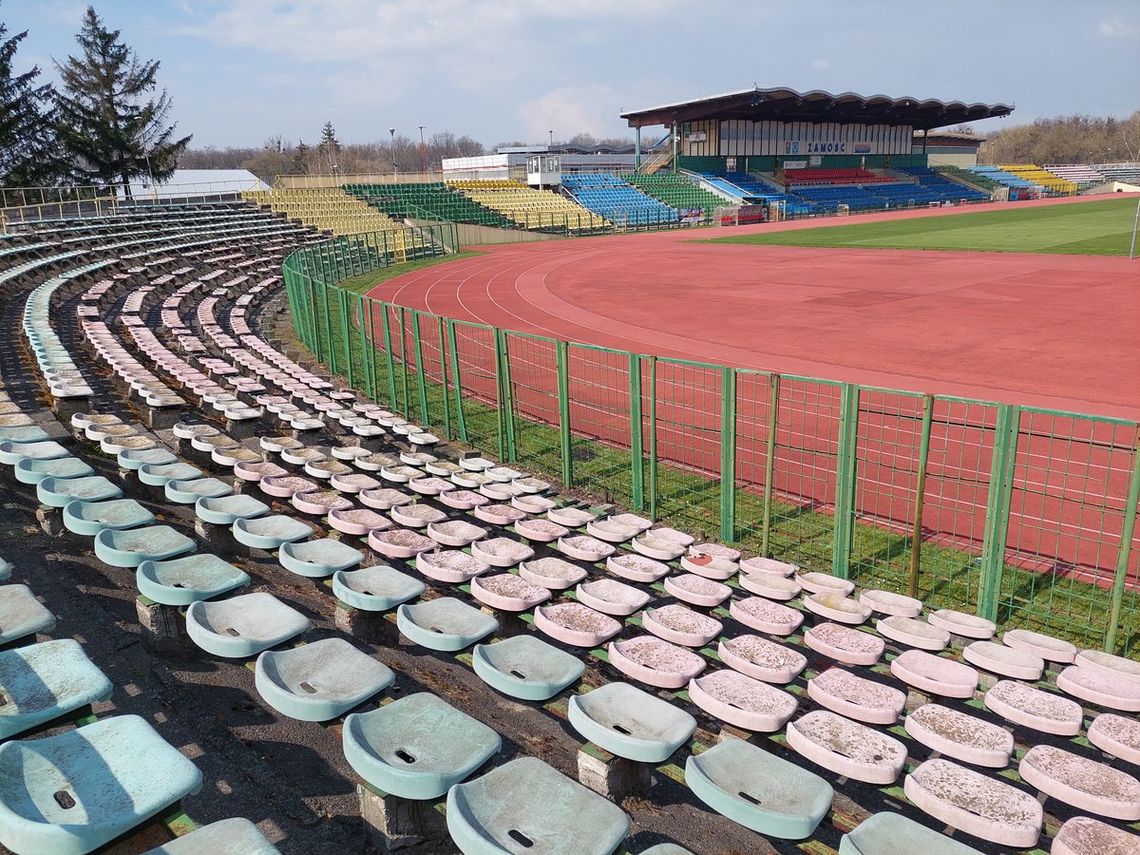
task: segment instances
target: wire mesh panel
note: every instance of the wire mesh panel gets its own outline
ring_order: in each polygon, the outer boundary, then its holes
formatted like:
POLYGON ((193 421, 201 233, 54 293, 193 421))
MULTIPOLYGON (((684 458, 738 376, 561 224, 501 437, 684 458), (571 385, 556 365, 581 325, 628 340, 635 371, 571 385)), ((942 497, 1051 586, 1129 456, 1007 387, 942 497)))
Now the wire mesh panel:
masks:
POLYGON ((571 431, 571 450, 576 484, 610 501, 633 507, 633 481, 630 449, 631 439, 630 353, 570 343, 568 351, 569 408, 571 431))
POLYGON ((409 418, 411 413, 411 379, 408 372, 408 355, 410 351, 404 309, 400 306, 385 304, 384 317, 382 321, 384 340, 389 349, 393 378, 393 412, 399 412, 409 418))
POLYGON ((785 376, 781 380, 775 448, 774 483, 775 499, 773 504, 770 543, 773 557, 816 570, 830 569, 834 535, 834 510, 840 407, 840 383, 785 376))
POLYGON ((996 405, 974 401, 935 398, 933 407, 922 522, 923 540, 917 595, 933 608, 949 608, 973 613, 977 608, 980 579, 980 562, 996 422, 996 405))
POLYGON ((774 445, 775 436, 770 431, 770 426, 774 424, 772 406, 778 395, 777 377, 768 374, 738 370, 736 384, 736 414, 735 493, 738 539, 754 553, 763 554, 766 548, 765 533, 772 519, 765 511, 776 498, 772 491, 767 490, 769 465, 774 462, 774 455, 769 455, 769 438, 774 445))
POLYGON ((521 333, 505 333, 505 344, 513 422, 516 461, 522 466, 551 478, 559 478, 561 473, 561 446, 558 428, 559 412, 557 369, 557 346, 555 340, 521 333))
MULTIPOLYGON (((1111 588, 1119 550, 1132 464, 1135 430, 1134 426, 1024 408, 1020 416, 1002 582, 999 621, 1065 636, 1078 643, 1099 648, 1108 628, 1105 591, 1111 588)), ((1135 591, 1138 581, 1136 575, 1125 581, 1135 591)))
POLYGON ((450 426, 451 419, 449 393, 446 375, 446 347, 441 319, 433 315, 416 313, 413 326, 416 340, 413 344, 416 374, 416 404, 413 410, 424 423, 445 430, 450 426))
POLYGON ((461 418, 467 441, 474 447, 497 456, 502 454, 497 382, 496 339, 495 330, 491 327, 459 321, 453 323, 455 352, 448 357, 453 364, 453 383, 458 372, 459 401, 456 408, 457 419, 461 418))
POLYGON ((658 516, 688 530, 696 536, 711 540, 719 540, 721 512, 720 462, 722 370, 720 366, 658 358, 656 362, 656 419, 657 489, 656 504, 658 516))
POLYGON ((853 529, 850 574, 861 586, 906 592, 912 556, 912 538, 923 430, 923 398, 918 395, 866 388, 861 388, 859 396, 856 443, 854 508, 856 523, 853 529))

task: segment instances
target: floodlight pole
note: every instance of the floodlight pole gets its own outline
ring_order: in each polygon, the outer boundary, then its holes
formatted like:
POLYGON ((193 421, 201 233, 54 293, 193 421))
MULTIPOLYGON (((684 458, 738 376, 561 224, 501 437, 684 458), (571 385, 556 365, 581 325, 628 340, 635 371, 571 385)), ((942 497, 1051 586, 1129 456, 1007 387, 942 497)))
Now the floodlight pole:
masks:
POLYGON ((1134 217, 1134 223, 1130 246, 1129 257, 1130 261, 1135 258, 1135 254, 1137 234, 1137 229, 1140 224, 1140 199, 1138 197, 1136 213, 1134 217))

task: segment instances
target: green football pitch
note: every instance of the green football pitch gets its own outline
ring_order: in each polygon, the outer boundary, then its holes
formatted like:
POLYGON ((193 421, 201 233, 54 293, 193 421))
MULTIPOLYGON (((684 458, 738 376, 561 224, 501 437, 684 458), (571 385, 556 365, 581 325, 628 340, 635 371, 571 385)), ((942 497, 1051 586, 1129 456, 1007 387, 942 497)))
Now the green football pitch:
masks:
POLYGON ((1094 255, 1127 255, 1137 204, 1136 196, 1098 201, 1018 208, 1011 207, 942 216, 924 217, 751 234, 719 239, 715 242, 812 247, 879 248, 1048 253, 1094 255))

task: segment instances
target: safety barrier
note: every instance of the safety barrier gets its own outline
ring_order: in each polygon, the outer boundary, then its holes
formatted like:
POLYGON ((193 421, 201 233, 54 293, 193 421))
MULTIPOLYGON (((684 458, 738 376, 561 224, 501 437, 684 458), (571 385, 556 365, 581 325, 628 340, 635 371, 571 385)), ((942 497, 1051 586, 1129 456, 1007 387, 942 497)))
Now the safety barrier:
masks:
MULTIPOLYGON (((1140 533, 1136 529, 1140 468, 1137 422, 1022 405, 876 387, 621 351, 445 318, 368 297, 337 283, 395 263, 378 236, 351 236, 298 251, 285 260, 284 275, 295 330, 307 348, 357 389, 441 434, 681 528, 874 586, 913 594, 933 606, 968 610, 1010 626, 1035 628, 1134 656, 1140 649, 1140 533)), ((454 245, 441 238, 424 245, 454 245)))

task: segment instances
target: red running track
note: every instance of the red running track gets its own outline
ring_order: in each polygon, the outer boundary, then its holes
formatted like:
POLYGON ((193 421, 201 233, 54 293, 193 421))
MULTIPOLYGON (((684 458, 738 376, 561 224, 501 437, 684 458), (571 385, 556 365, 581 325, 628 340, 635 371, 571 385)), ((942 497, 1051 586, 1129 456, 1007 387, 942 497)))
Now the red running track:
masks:
MULTIPOLYGON (((1125 259, 1034 254, 810 248, 708 244, 703 237, 834 225, 836 220, 815 220, 698 232, 673 232, 484 247, 477 256, 397 277, 375 288, 369 296, 443 316, 623 350, 917 391, 1140 419, 1140 266, 1125 259)), ((1127 485, 1130 440, 1115 429, 1084 431, 1077 444, 1032 433, 1067 435, 1074 425, 1036 417, 1020 450, 1010 544, 1032 562, 1063 556, 1070 563, 1107 570, 1114 558, 1100 541, 1115 528, 1104 508, 1116 507, 1127 485)), ((926 524, 936 533, 977 544, 981 529, 991 446, 992 410, 963 406, 936 412, 926 524)), ((833 500, 838 397, 807 386, 782 392, 776 490, 827 507, 833 500)), ((912 428, 899 435, 899 418, 874 412, 911 409, 886 396, 866 403, 860 426, 861 514, 899 525, 908 519, 917 437, 912 428)), ((659 399, 678 398, 659 425, 659 455, 692 469, 715 473, 719 456, 720 377, 697 369, 675 369, 659 399)), ((610 356, 572 365, 571 392, 574 431, 628 446, 628 372, 610 356)), ((757 383, 741 392, 737 474, 742 482, 762 483, 767 390, 757 383)), ((461 362, 475 375, 472 391, 492 400, 490 340, 471 334, 461 362)), ((558 418, 549 384, 524 382, 518 404, 522 413, 551 422, 558 418)), ((849 221, 957 215, 966 209, 938 209, 858 216, 849 221)), ((533 378, 553 378, 553 352, 535 345, 533 378)))

